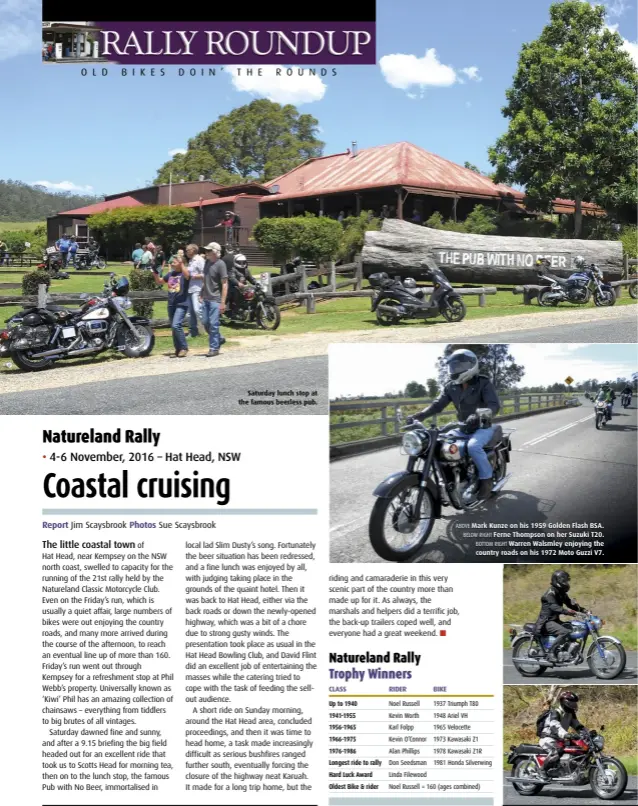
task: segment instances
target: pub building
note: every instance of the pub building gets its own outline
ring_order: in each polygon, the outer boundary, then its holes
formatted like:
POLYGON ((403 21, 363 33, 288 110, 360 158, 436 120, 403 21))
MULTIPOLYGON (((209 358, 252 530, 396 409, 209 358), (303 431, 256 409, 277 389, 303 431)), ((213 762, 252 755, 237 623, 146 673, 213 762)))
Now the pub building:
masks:
POLYGON ((65 62, 108 61, 99 57, 99 34, 101 29, 97 27, 94 22, 59 22, 43 22, 42 33, 42 51, 43 61, 56 63, 65 62))

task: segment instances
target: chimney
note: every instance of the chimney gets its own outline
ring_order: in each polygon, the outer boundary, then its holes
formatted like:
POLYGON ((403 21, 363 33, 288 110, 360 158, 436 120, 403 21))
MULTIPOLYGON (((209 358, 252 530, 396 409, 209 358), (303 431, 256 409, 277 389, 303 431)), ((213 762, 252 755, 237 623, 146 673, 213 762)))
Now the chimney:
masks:
POLYGON ((356 141, 352 141, 351 145, 352 147, 352 155, 353 157, 357 155, 357 143, 356 141))

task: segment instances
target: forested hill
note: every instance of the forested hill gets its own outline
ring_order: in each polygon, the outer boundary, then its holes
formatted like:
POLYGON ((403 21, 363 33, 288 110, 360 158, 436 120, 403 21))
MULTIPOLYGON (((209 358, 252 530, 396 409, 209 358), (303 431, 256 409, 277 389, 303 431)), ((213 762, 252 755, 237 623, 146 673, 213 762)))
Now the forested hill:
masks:
POLYGON ((104 197, 73 194, 66 192, 52 192, 15 180, 0 180, 0 221, 10 221, 14 222, 42 220, 61 211, 73 209, 94 203, 104 197))

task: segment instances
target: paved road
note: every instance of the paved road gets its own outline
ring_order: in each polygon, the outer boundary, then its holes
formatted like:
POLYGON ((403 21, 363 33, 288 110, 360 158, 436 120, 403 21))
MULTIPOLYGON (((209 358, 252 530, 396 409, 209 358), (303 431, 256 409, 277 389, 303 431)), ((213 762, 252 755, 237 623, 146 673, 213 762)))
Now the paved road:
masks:
MULTIPOLYGON (((601 431, 595 430, 591 404, 563 409, 504 422, 502 427, 517 429, 512 436, 513 449, 510 467, 511 477, 499 495, 467 514, 444 508, 444 517, 437 521, 423 551, 411 562, 483 562, 487 561, 524 562, 552 562, 568 558, 573 562, 636 562, 636 468, 638 443, 636 408, 616 410, 612 421, 601 431), (541 524, 534 530, 545 534, 552 531, 551 523, 603 523, 604 556, 565 555, 558 547, 558 554, 525 557, 517 554, 500 558, 477 555, 476 538, 464 536, 473 523, 511 524, 541 524)), ((392 473, 405 467, 406 460, 398 447, 336 461, 331 464, 331 562, 384 562, 373 550, 368 539, 368 519, 374 500, 372 493, 378 483, 392 473)))
MULTIPOLYGON (((620 318, 607 321, 581 322, 570 324, 550 325, 548 321, 541 327, 535 329, 519 330, 481 334, 480 341, 484 343, 565 343, 573 342, 584 343, 638 343, 638 321, 635 307, 627 306, 627 313, 620 318)), ((485 320, 488 329, 490 320, 485 320)))
MULTIPOLYGON (((509 782, 504 781, 503 800, 505 806, 565 806, 599 806, 607 801, 600 801, 593 793, 589 786, 581 787, 572 787, 556 785, 549 785, 543 788, 539 794, 534 796, 526 796, 518 794, 509 782)), ((638 795, 637 787, 638 781, 637 776, 629 776, 626 790, 620 798, 609 802, 615 804, 636 804, 638 795)), ((511 771, 505 771, 503 777, 511 776, 511 771)))
MULTIPOLYGON (((328 414, 327 357, 320 356, 227 367, 215 367, 210 365, 205 369, 167 375, 145 376, 97 382, 72 386, 10 393, 0 396, 0 413, 22 415, 53 414, 171 414, 186 410, 190 412, 209 415, 245 414, 304 415, 328 414), (239 405, 238 399, 247 399, 247 390, 289 390, 318 391, 317 397, 295 399, 315 399, 318 405, 297 406, 285 405, 239 405)), ((202 366, 211 360, 201 357, 202 366)))
POLYGON ((627 660, 624 672, 613 680, 602 680, 592 675, 586 662, 579 666, 567 667, 556 669, 548 669, 541 677, 526 677, 520 674, 512 663, 512 653, 510 649, 505 649, 503 654, 504 684, 533 684, 537 683, 552 684, 561 681, 577 684, 604 685, 612 685, 627 683, 635 685, 638 680, 638 651, 626 651, 627 660))

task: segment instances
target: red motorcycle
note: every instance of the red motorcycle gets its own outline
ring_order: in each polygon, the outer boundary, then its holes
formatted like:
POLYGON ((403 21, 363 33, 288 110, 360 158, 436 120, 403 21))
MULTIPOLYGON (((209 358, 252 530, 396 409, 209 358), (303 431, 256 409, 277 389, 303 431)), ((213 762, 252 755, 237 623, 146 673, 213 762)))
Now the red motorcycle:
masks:
MULTIPOLYGON (((621 797, 627 787, 628 779, 627 772, 623 764, 618 759, 603 754, 604 737, 595 731, 584 732, 580 735, 570 737, 558 743, 564 751, 557 766, 553 767, 548 773, 548 778, 541 778, 540 773, 548 754, 541 746, 528 744, 511 745, 507 763, 512 764, 512 776, 506 779, 520 795, 531 796, 538 794, 545 786, 583 786, 588 784, 599 799, 612 800, 621 797)), ((599 730, 604 731, 604 725, 599 730)))

